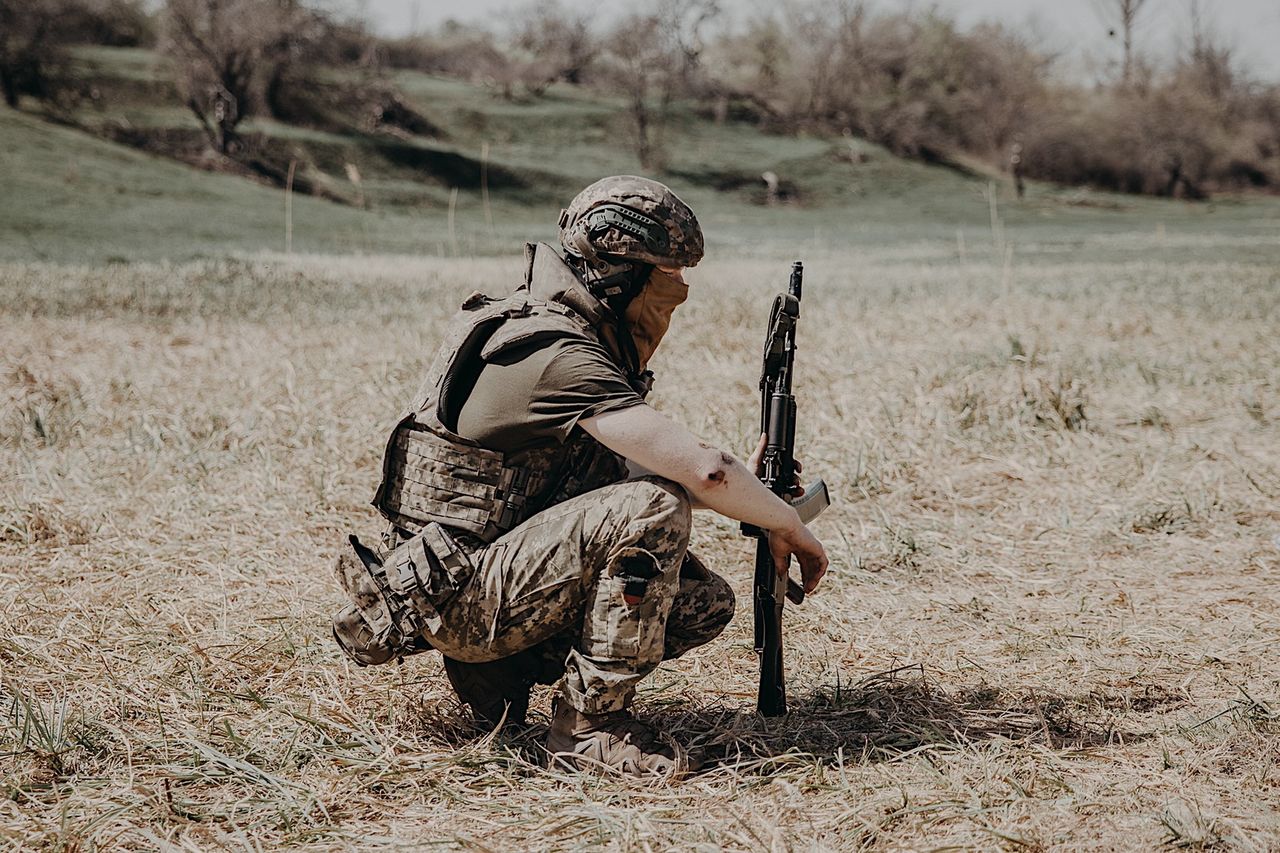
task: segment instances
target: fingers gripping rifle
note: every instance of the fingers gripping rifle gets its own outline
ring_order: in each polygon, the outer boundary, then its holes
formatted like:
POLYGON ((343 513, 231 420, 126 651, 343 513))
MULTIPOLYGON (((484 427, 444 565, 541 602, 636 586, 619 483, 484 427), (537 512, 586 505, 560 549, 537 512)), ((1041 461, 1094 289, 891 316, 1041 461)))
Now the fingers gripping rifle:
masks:
MULTIPOLYGON (((793 499, 791 494, 795 480, 794 448, 797 407, 792 388, 797 325, 802 291, 803 265, 798 261, 792 265, 788 292, 777 294, 771 311, 764 349, 761 379, 761 430, 767 438, 759 474, 763 483, 772 491, 793 505, 806 523, 829 505, 826 484, 820 479, 811 485, 801 497, 793 499)), ((786 713, 785 682, 782 655, 782 614, 786 598, 799 605, 804 599, 804 588, 776 569, 769 546, 767 532, 753 525, 742 525, 742 533, 757 539, 753 588, 755 648, 760 657, 760 677, 757 707, 762 716, 778 716, 786 713)))

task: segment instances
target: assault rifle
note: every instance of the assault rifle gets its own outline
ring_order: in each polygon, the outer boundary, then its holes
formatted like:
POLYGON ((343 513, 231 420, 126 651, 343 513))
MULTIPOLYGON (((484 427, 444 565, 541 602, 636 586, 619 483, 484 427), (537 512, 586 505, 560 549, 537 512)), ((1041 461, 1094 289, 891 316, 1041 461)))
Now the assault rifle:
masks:
MULTIPOLYGON (((827 488, 821 478, 809 486, 802 496, 793 498, 791 494, 795 481, 794 449, 797 406, 792 390, 797 321, 799 317, 803 271, 802 262, 792 264, 788 291, 775 296, 765 341, 761 379, 761 432, 767 437, 759 474, 766 487, 794 506, 806 524, 830 504, 827 488)), ((762 716, 779 716, 786 713, 785 682, 782 655, 782 615, 785 599, 801 605, 805 595, 803 587, 776 569, 769 547, 767 531, 744 523, 742 533, 757 539, 754 578, 754 646, 760 657, 760 677, 757 708, 762 716)))

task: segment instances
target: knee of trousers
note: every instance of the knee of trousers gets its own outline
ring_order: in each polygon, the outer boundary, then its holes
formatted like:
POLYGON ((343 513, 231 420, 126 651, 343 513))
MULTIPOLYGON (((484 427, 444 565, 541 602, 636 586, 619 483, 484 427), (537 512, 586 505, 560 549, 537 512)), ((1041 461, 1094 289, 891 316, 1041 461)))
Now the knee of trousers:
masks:
POLYGON ((691 502, 683 487, 673 481, 661 477, 651 476, 631 481, 628 485, 634 490, 636 499, 634 504, 637 514, 631 521, 641 524, 646 528, 644 538, 676 556, 682 556, 688 545, 692 524, 691 502))
POLYGON ((682 583, 679 602, 673 607, 667 629, 667 656, 677 655, 688 649, 705 644, 721 634, 731 622, 736 608, 735 596, 728 582, 718 574, 708 571, 708 577, 692 588, 682 583))
POLYGON ((705 617, 702 624, 704 632, 711 637, 718 636, 732 620, 736 607, 736 599, 732 589, 726 579, 712 572, 708 586, 708 590, 704 598, 705 606, 705 617))

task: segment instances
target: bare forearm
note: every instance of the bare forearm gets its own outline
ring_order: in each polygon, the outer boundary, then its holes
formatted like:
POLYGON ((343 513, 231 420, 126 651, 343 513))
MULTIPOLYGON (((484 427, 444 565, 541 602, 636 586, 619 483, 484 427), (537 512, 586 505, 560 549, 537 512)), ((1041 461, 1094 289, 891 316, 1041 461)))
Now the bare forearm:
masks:
POLYGON ((768 530, 788 530, 802 525, 795 510, 764 486, 756 476, 739 460, 726 452, 707 447, 707 460, 698 472, 686 481, 678 481, 689 493, 694 502, 734 519, 768 530))
POLYGON ((693 501, 734 519, 770 530, 792 530, 802 525, 791 507, 771 492, 733 455, 700 442, 683 427, 647 406, 638 406, 621 412, 605 414, 582 422, 582 427, 603 443, 635 464, 678 483, 686 489, 693 501))

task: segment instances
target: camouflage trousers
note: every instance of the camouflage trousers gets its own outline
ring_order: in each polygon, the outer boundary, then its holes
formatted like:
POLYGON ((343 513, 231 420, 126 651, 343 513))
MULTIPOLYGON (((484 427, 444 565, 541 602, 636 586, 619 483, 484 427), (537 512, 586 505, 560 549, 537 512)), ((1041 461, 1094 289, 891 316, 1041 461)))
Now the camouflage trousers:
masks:
POLYGON ((475 663, 500 659, 540 645, 543 656, 556 655, 564 662, 561 689, 568 702, 584 713, 596 714, 622 709, 630 703, 638 683, 661 662, 714 639, 733 616, 734 596, 726 581, 686 553, 692 517, 684 489, 664 479, 649 477, 603 487, 551 507, 471 555, 475 571, 469 582, 443 607, 440 629, 428 635, 431 645, 450 658, 475 663))

